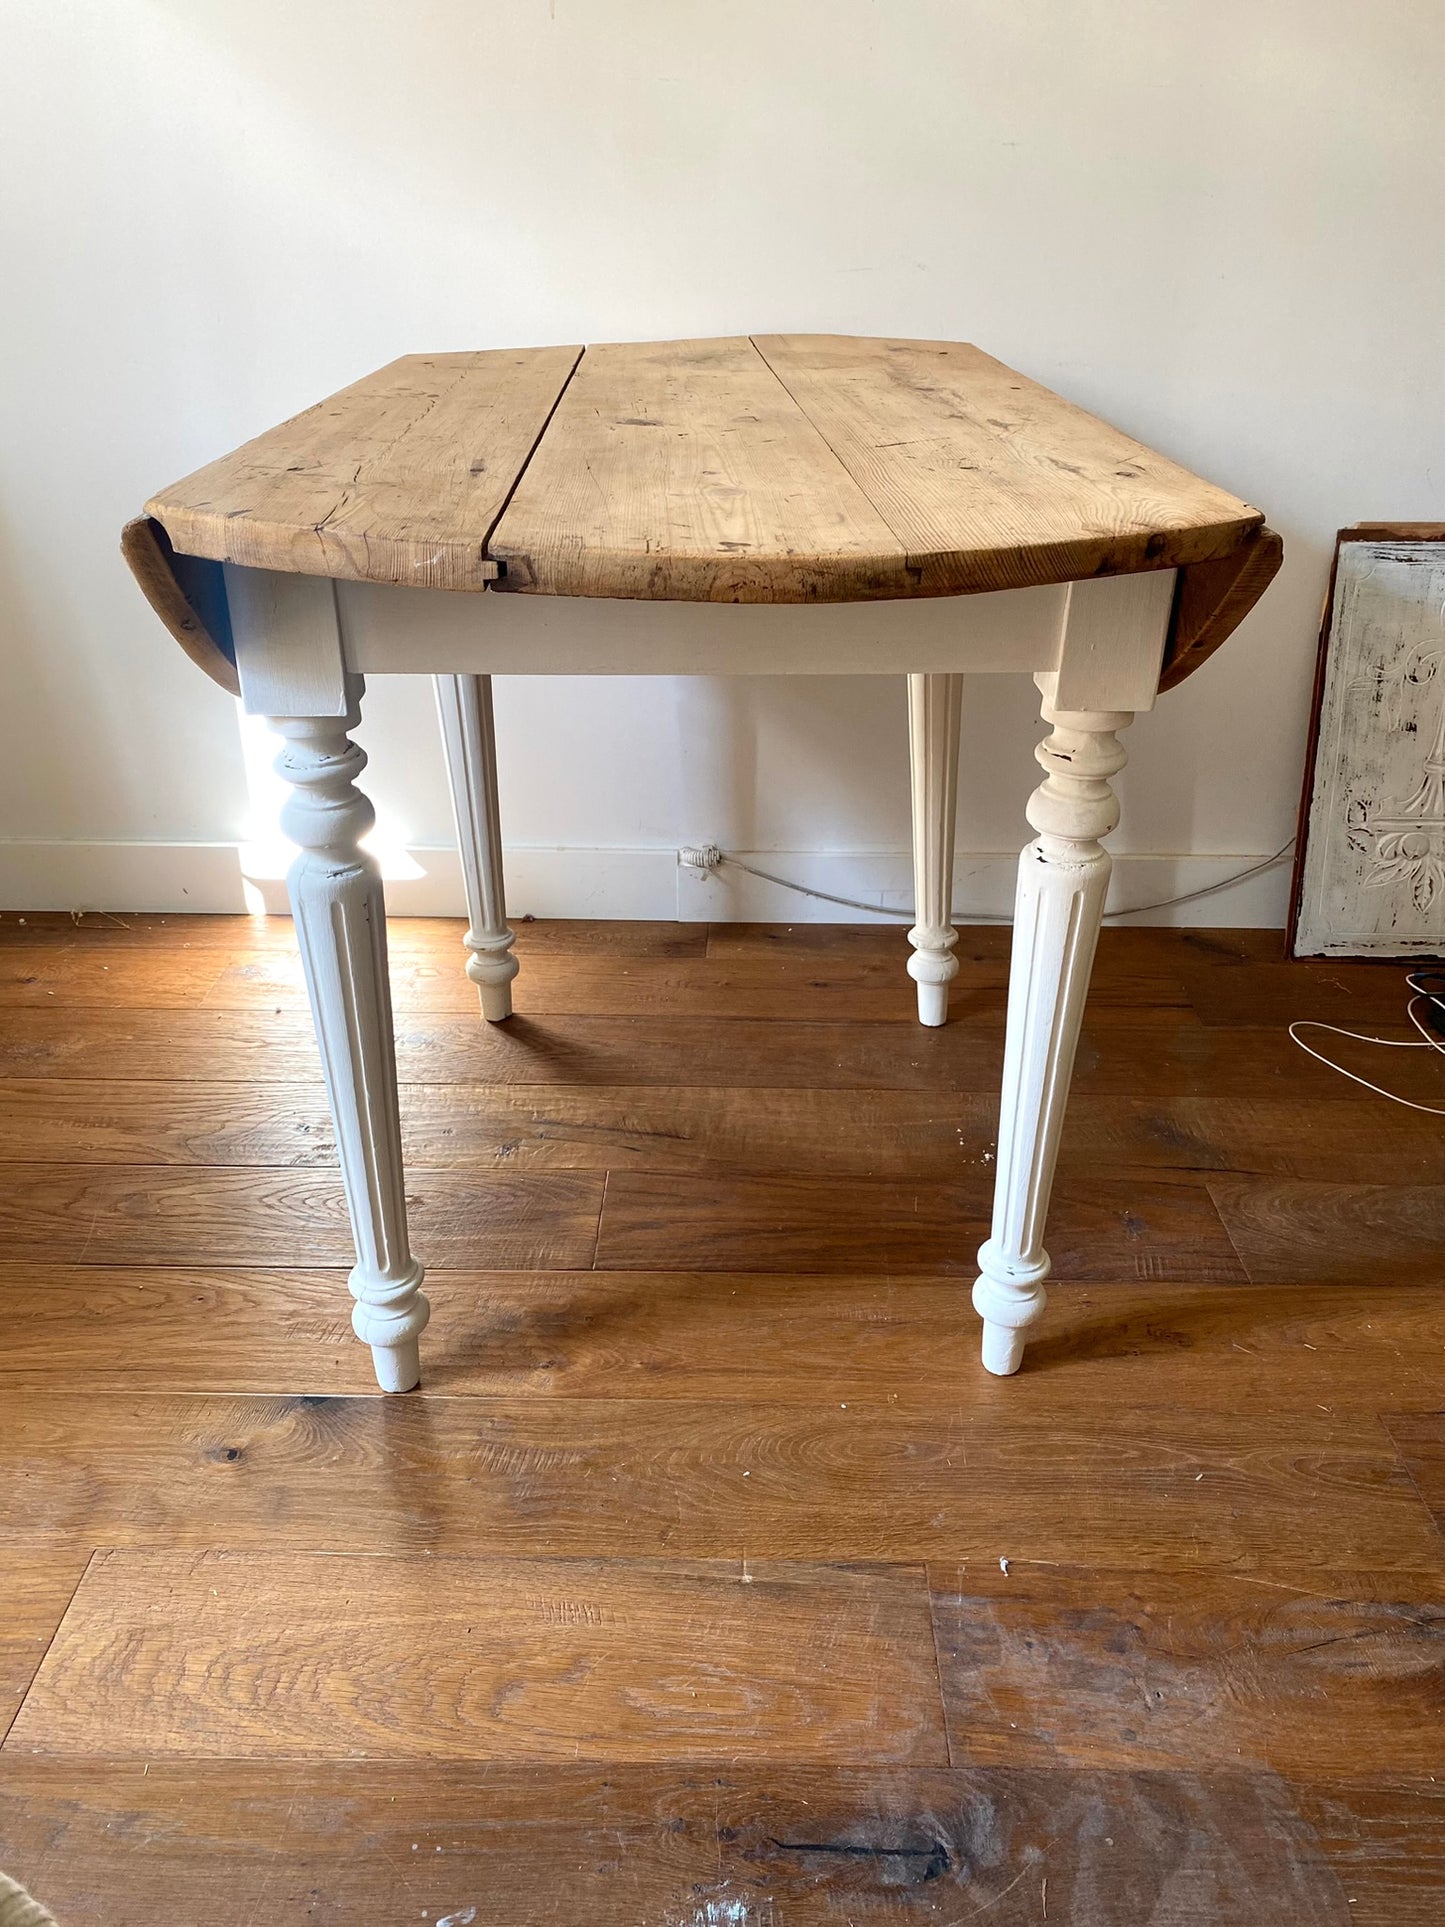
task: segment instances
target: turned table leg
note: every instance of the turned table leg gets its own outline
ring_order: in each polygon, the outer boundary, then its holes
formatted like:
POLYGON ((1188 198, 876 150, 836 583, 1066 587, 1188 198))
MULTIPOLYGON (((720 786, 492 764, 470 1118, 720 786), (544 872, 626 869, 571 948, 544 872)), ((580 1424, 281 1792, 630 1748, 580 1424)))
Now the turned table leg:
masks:
POLYGON ((1012 952, 992 1234, 979 1251, 973 1303, 984 1321, 982 1356, 986 1369, 1002 1376, 1018 1370, 1027 1330, 1044 1309, 1050 1261, 1042 1241, 1077 1042, 1112 862, 1099 842, 1118 822, 1118 805, 1108 780, 1127 760, 1115 733, 1133 720, 1130 711, 1061 711, 1050 706, 1053 677, 1046 677, 1042 714, 1053 730, 1034 752, 1047 774, 1026 808, 1029 821, 1039 833, 1020 858, 1012 952))
POLYGON ((406 1391, 419 1383, 419 1335, 429 1319, 429 1303, 420 1290, 423 1269, 411 1254, 408 1240, 382 885, 376 863, 358 844, 375 821, 372 806, 354 784, 367 759, 348 734, 358 723, 362 679, 348 676, 346 713, 332 717, 270 718, 270 726, 286 740, 275 767, 293 788, 282 815, 283 830, 301 848, 288 876, 293 917, 323 1064, 357 1257, 349 1282, 356 1303, 352 1322, 358 1337, 371 1346, 378 1382, 385 1391, 406 1391))
POLYGON ((914 950, 907 967, 917 986, 919 1022, 940 1027, 947 1019, 950 982, 960 967, 952 953, 958 939, 951 920, 957 784, 963 677, 956 673, 915 673, 908 676, 915 906, 915 923, 908 936, 914 950))
POLYGON ((512 949, 514 934, 506 920, 491 681, 484 675, 436 675, 434 680, 457 830, 469 918, 466 973, 478 988, 483 1018, 499 1023, 512 1015, 511 983, 520 968, 512 949))

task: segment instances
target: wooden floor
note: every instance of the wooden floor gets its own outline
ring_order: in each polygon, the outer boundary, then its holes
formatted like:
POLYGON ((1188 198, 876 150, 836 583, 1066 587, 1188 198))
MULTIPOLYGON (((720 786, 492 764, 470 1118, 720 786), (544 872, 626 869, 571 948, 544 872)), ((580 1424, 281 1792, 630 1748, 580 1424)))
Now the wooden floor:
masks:
MULTIPOLYGON (((392 1927, 861 1927, 867 1922, 1079 1927, 1439 1927, 1445 1904, 1445 1122, 1377 1101, 1298 1053, 1283 1028, 1295 1016, 1398 1027, 1405 1000, 1399 967, 1284 963, 1274 933, 1109 931, 1094 984, 1049 1240, 1059 1284, 1018 1379, 986 1379, 967 1293, 990 1202, 1008 934, 965 930, 949 1028, 919 1029, 897 929, 529 924, 511 1024, 481 1026, 453 924, 392 926, 411 1220, 434 1307, 420 1394, 382 1400, 347 1325, 347 1220, 287 921, 0 918, 0 1557, 0 1862, 73 1927, 392 1927)), ((1445 1064, 1395 1052, 1398 1087, 1445 1104, 1445 1064)))

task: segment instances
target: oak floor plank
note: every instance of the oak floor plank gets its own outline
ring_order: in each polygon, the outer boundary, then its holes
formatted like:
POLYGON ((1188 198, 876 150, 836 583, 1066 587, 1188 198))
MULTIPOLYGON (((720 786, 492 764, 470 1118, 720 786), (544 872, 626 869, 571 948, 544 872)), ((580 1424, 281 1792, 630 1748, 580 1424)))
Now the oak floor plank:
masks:
MULTIPOLYGON (((705 957, 651 958, 543 955, 529 959, 512 987, 517 1013, 533 1016, 676 1016, 806 1020, 817 1015, 844 1021, 902 1021, 913 986, 905 971, 873 959, 823 964, 814 959, 778 965, 767 959, 717 963, 705 957)), ((213 1008, 302 1007, 305 994, 298 956, 276 953, 241 960, 215 976, 204 999, 213 1008)), ((430 957, 409 958, 403 954, 391 958, 392 1001, 396 1011, 470 1013, 476 1009, 476 988, 451 962, 430 957)), ((970 988, 980 1011, 995 1012, 1000 986, 990 981, 970 988)))
MULTIPOLYGON (((537 918, 525 913, 524 906, 510 917, 515 936, 515 951, 524 963, 533 957, 658 958, 703 957, 707 955, 707 924, 659 920, 537 918)), ((413 918, 388 920, 388 942, 398 951, 430 952, 439 959, 465 957, 463 941, 467 926, 466 919, 413 918)))
POLYGON ((317 1082, 288 1084, 179 1083, 167 1080, 0 1078, 0 1161, 115 1164, 315 1166, 336 1162, 335 1142, 323 1087, 317 1082))
MULTIPOLYGON (((1192 928, 1107 925, 1100 932, 1094 970, 1101 983, 1134 970, 1165 973, 1174 981, 1197 964, 1220 970, 1237 964, 1281 962, 1285 956, 1284 933, 1277 929, 1192 928)), ((906 917, 893 921, 879 919, 857 924, 728 922, 708 926, 707 954, 719 958, 824 953, 887 958, 907 954, 906 917)), ((1007 962, 1013 941, 1010 923, 956 923, 959 958, 1007 962)))
POLYGON ((92 1004, 105 1009, 199 1006, 218 981, 224 980, 231 958, 205 946, 86 950, 75 946, 33 947, 0 950, 0 1009, 62 1003, 74 1009, 92 1004))
POLYGON ((168 1082, 179 1086, 194 1080, 236 1082, 321 1082, 321 1071, 310 1020, 300 1011, 270 1014, 192 1009, 119 1011, 90 1008, 82 1015, 69 1005, 10 1009, 0 1027, 0 1078, 152 1081, 163 1064, 168 1082))
MULTIPOLYGON (((425 1393, 453 1397, 765 1400, 804 1405, 820 1400, 1023 1414, 1113 1412, 1152 1403, 1227 1415, 1264 1406, 1279 1412, 1410 1413, 1445 1401, 1445 1294, 1430 1286, 1248 1288, 1165 1285, 1055 1285, 1021 1376, 1001 1384, 977 1365, 977 1321, 960 1278, 694 1272, 430 1271, 425 1287, 434 1309, 424 1360, 425 1393)), ((7 1339, 0 1351, 0 1387, 60 1390, 378 1395, 368 1355, 352 1337, 344 1271, 36 1265, 0 1262, 7 1339)))
POLYGON ((1253 1179, 1221 1176, 1207 1179, 1209 1192, 1251 1280, 1260 1284, 1356 1282, 1377 1277, 1400 1283, 1440 1283, 1445 1269, 1445 1184, 1381 1184, 1253 1179))
MULTIPOLYGON (((0 1350, 0 1391, 27 1390, 40 1397, 62 1388, 120 1391, 379 1395, 368 1351, 353 1338, 346 1271, 184 1266, 104 1266, 6 1262, 0 1265, 0 1299, 10 1335, 0 1350)), ((475 1343, 481 1321, 467 1303, 477 1294, 448 1288, 441 1286, 475 1343)), ((436 1305, 437 1295, 430 1277, 426 1291, 436 1305)))
POLYGON ((882 1405, 694 1401, 166 1396, 62 1391, 20 1401, 0 1437, 0 1526, 46 1539, 129 1548, 418 1552, 532 1556, 1047 1561, 1172 1569, 1211 1565, 1276 1575, 1316 1566, 1323 1543, 1340 1570, 1429 1570, 1441 1543, 1428 1513, 1379 1421, 1351 1414, 1251 1411, 1236 1416, 1159 1407, 1068 1415, 990 1405, 975 1412, 882 1405))
MULTIPOLYGON (((527 956, 512 989, 515 1009, 528 1016, 708 1016, 717 1019, 908 1021, 916 1007, 916 990, 906 972, 907 949, 890 958, 828 954, 744 957, 545 954, 527 956)), ((209 1008, 303 1007, 305 993, 298 956, 275 950, 256 957, 242 956, 213 976, 201 998, 209 1008)), ((475 988, 450 958, 393 952, 390 971, 393 1005, 398 1012, 469 1012, 475 1009, 475 988)), ((1091 1015, 1096 1021, 1111 1016, 1135 1022, 1148 1010, 1193 1014, 1178 970, 1101 975, 1091 990, 1091 1015)), ((966 955, 949 991, 953 1021, 1002 1025, 1006 1005, 1007 961, 993 958, 972 962, 966 955)))
MULTIPOLYGON (((997 1100, 991 1093, 633 1085, 527 1086, 457 1083, 401 1085, 405 1158, 415 1168, 660 1171, 701 1176, 849 1175, 949 1182, 989 1164, 996 1153, 997 1100)), ((1350 1100, 1103 1097, 1084 1092, 1070 1106, 1060 1155, 1063 1170, 1214 1172, 1357 1183, 1445 1182, 1445 1135, 1417 1113, 1350 1100)), ((0 1078, 0 1161, 147 1164, 320 1166, 335 1162, 334 1136, 320 1084, 171 1083, 158 1080, 0 1078)))
MULTIPOLYGON (((715 960, 759 959, 844 958, 907 962, 911 949, 906 935, 911 919, 901 916, 854 924, 725 922, 706 925, 706 955, 715 960)), ((959 941, 955 955, 1006 966, 1010 950, 1011 928, 1002 924, 956 925, 959 941)))
POLYGON ((996 1566, 930 1571, 952 1758, 970 1763, 1184 1771, 1270 1769, 1298 1779, 1376 1772, 1420 1777, 1443 1765, 1441 1726, 1445 1716, 1445 1563, 1443 1559, 1424 1572, 1383 1576, 1339 1570, 1287 1583, 1209 1571, 1162 1573, 1060 1567, 1002 1571, 996 1566))
POLYGON ((172 1757, 565 1760, 767 1760, 948 1764, 925 1577, 920 1567, 842 1568, 784 1563, 574 1561, 109 1551, 93 1560, 15 1720, 9 1746, 24 1752, 172 1757))
MULTIPOLYGON (((435 1310, 417 1396, 383 1400, 349 1328, 349 1241, 289 920, 19 920, 0 917, 0 1080, 0 1309, 0 1692, 26 1687, 95 1546, 134 1575, 132 1627, 99 1590, 80 1602, 94 1677, 64 1667, 79 1750, 55 1759, 0 1747, 0 1859, 75 1927, 464 1916, 703 1927, 948 1917, 1194 1927, 1434 1926, 1445 1881, 1438 1642, 1445 1519, 1445 1296, 1438 1288, 1445 1149, 1437 1124, 1357 1092, 1288 1042, 1287 1015, 1397 1028, 1398 968, 1282 964, 1279 932, 1106 931, 1065 1141, 1050 1248, 1063 1274, 1018 1378, 986 1377, 967 1294, 991 1189, 1007 930, 965 929, 958 1020, 932 1034, 912 1022, 898 928, 519 925, 517 950, 541 997, 584 1006, 483 1026, 460 968, 460 923, 393 922, 392 955, 419 1005, 397 1017, 412 1216, 435 1310), (830 1707, 839 1678, 816 1628, 877 1561, 910 1597, 932 1562, 956 1766, 811 1766, 793 1674, 830 1707), (518 1576, 534 1562, 580 1562, 603 1589, 700 1562, 744 1612, 676 1611, 677 1654, 759 1656, 762 1697, 716 1698, 714 1728, 793 1735, 757 1766, 649 1763, 694 1741, 690 1674, 568 1592, 562 1614, 518 1576), (269 1568, 415 1571, 416 1587, 379 1615, 375 1583, 336 1626, 327 1584, 190 1595, 210 1567, 269 1568), (170 1740, 190 1750, 377 1747, 376 1761, 100 1760, 117 1731, 147 1747, 179 1704, 170 1740), (418 1758, 460 1706, 482 1701, 503 1738, 478 1764, 418 1758), (769 1644, 759 1574, 773 1561, 825 1575, 788 1591, 790 1643, 769 1644), (343 1717, 305 1721, 296 1709, 336 1691, 343 1717), (901 989, 899 1020, 849 1014, 901 989), (512 1744, 551 1747, 546 1764, 508 1764, 512 1744), (202 1006, 223 976, 248 1008, 202 1006), (569 1764, 577 1747, 612 1747, 605 1769, 569 1764), (491 1626, 481 1668, 460 1627, 491 1626)), ((1389 1053, 1392 1088, 1442 1103, 1442 1066, 1427 1051, 1389 1053)), ((890 1661, 933 1665, 909 1619, 890 1661)), ((1368 1076, 1385 1053, 1332 1040, 1368 1076)), ((901 1733, 917 1696, 899 1691, 885 1715, 901 1733)))
POLYGON ((21 1532, 0 1533, 0 1742, 5 1737, 87 1566, 91 1548, 31 1543, 21 1532))
POLYGON ((203 948, 228 952, 296 947, 290 916, 196 915, 186 913, 104 912, 18 912, 0 911, 0 954, 15 964, 21 952, 63 949, 109 958, 110 954, 149 950, 173 955, 203 948))
POLYGON ((1346 1780, 1324 1785, 1309 1784, 1290 1789, 1297 1808, 1312 1829, 1339 1881, 1353 1927, 1438 1927, 1445 1884, 1445 1774, 1436 1773, 1412 1781, 1400 1775, 1387 1782, 1346 1780))
POLYGON ((1391 1414, 1384 1422, 1423 1501, 1430 1509, 1441 1532, 1445 1536, 1445 1409, 1391 1414))
MULTIPOLYGON (((315 1927, 410 1920, 532 1927, 586 1920, 591 1926, 822 1927, 985 1916, 992 1927, 1037 1927, 1044 1920, 1094 1927, 1343 1927, 1355 1917, 1285 1788, 1274 1776, 824 1767, 523 1766, 445 1762, 313 1764, 157 1760, 154 1765, 0 1756, 0 1857, 72 1927, 155 1927, 158 1920, 213 1927, 305 1920, 315 1927)), ((1393 1920, 1390 1927, 1427 1927, 1421 1912, 1393 1920)))
MULTIPOLYGON (((987 1234, 992 1200, 992 1165, 981 1160, 965 1181, 952 1184, 807 1177, 702 1180, 648 1172, 618 1171, 609 1181, 598 1234, 597 1265, 605 1269, 679 1268, 805 1272, 873 1268, 885 1275, 922 1270, 976 1275, 976 1249, 987 1234)), ((1181 1174, 1148 1177, 1060 1173, 1054 1192, 1049 1234, 1054 1276, 1064 1280, 1155 1279, 1227 1283, 1248 1281, 1206 1189, 1181 1174)))
MULTIPOLYGON (((149 950, 172 956, 200 948, 231 953, 296 953, 295 929, 289 915, 201 915, 154 913, 0 912, 0 952, 61 949, 102 953, 149 950)), ((541 919, 513 913, 518 955, 679 957, 706 955, 709 928, 706 924, 634 920, 541 919)), ((388 947, 392 954, 458 965, 464 962, 465 918, 387 917, 388 947)))
MULTIPOLYGON (((1191 1006, 1206 1026, 1283 1027, 1298 1019, 1310 1019, 1366 1029, 1393 1026, 1399 1035, 1412 1035, 1406 1015, 1410 992, 1404 979, 1412 967, 1406 963, 1366 961, 1341 966, 1337 960, 1294 960, 1286 961, 1253 961, 1232 969, 1186 964, 1182 974, 1191 1006)), ((1317 1041, 1329 1051, 1339 1040, 1324 1036, 1317 1041)))
MULTIPOLYGON (((10 1260, 101 1265, 347 1265, 354 1260, 339 1171, 251 1167, 227 1169, 73 1164, 11 1164, 0 1192, 0 1238, 10 1260)), ((432 1261, 443 1265, 590 1266, 605 1178, 593 1173, 473 1173, 408 1171, 407 1197, 414 1244, 432 1261)))
MULTIPOLYGON (((937 1090, 995 1096, 1002 1066, 1002 1028, 961 1022, 926 1031, 910 1016, 893 1023, 644 1017, 530 1017, 519 1014, 504 1025, 484 1025, 476 1014, 400 1013, 396 1026, 399 1072, 403 1083, 565 1085, 937 1090)), ((299 1006, 282 1010, 133 1010, 16 1007, 0 1027, 0 1077, 154 1081, 161 1063, 172 1081, 320 1083, 320 1071, 309 1019, 299 1006)), ((1076 1059, 1074 1093, 1168 1100, 1188 1096, 1231 1101, 1325 1095, 1338 1098, 1345 1086, 1291 1043, 1283 1031, 1207 1029, 1185 1011, 1091 1012, 1076 1059)), ((1428 1101, 1439 1093, 1440 1065, 1416 1061, 1430 1053, 1400 1052, 1395 1088, 1428 1101)))

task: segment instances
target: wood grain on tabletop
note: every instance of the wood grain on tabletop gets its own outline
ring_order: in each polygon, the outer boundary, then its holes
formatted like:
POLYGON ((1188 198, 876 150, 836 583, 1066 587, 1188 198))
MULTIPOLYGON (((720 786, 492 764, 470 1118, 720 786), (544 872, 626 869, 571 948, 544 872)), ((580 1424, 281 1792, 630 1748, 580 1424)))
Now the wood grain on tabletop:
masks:
MULTIPOLYGON (((1263 547, 1259 512, 966 343, 788 335, 404 356, 158 493, 146 506, 178 552, 257 567, 434 588, 738 602, 828 602, 961 593, 1208 562, 1263 547)), ((1268 580, 1269 569, 1233 595, 1252 600, 1268 580)), ((1210 579, 1195 600, 1211 607, 1224 590, 1210 579)))
POLYGON ((479 589, 498 572, 486 549, 491 530, 581 352, 578 346, 406 356, 382 368, 158 493, 145 507, 183 553, 254 567, 456 590, 479 589))
POLYGON ((1230 552, 1262 521, 1261 513, 967 343, 797 335, 757 336, 758 351, 904 545, 927 594, 971 592, 1187 564, 1230 552))
POLYGON ((505 567, 500 588, 531 593, 767 603, 897 597, 914 592, 903 545, 745 337, 649 343, 601 344, 588 348, 492 538, 489 553, 505 567))

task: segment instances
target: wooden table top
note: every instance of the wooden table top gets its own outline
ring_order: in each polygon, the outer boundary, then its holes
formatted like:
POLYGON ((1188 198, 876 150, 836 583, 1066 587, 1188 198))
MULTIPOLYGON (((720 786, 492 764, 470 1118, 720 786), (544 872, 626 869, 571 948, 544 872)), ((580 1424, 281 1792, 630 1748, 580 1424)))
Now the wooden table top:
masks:
POLYGON ((1229 560, 1258 547, 1261 513, 965 343, 790 335, 406 356, 156 495, 146 508, 177 553, 266 569, 443 589, 724 602, 811 603, 957 594, 1229 560))

